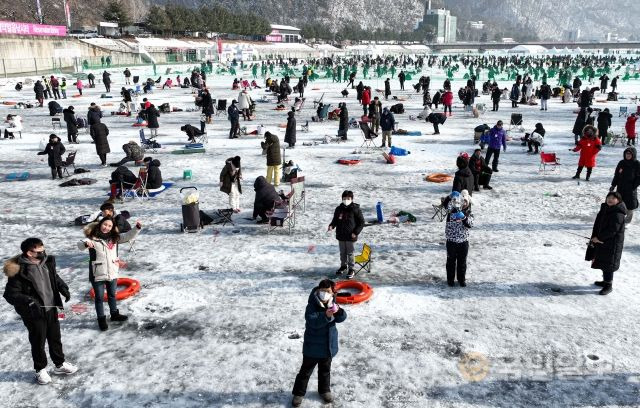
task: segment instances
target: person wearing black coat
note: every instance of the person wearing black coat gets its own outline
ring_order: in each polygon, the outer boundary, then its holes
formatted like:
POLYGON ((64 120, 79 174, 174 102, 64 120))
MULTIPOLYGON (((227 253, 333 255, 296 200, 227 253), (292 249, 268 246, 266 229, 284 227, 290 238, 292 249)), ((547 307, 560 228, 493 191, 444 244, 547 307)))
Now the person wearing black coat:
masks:
POLYGON ((46 146, 44 151, 36 153, 39 155, 48 155, 48 164, 51 169, 52 180, 56 180, 56 175, 61 179, 63 178, 62 173, 62 169, 63 161, 62 156, 66 150, 60 140, 55 134, 51 134, 49 138, 49 142, 46 146))
POLYGON ((47 357, 44 343, 48 343, 49 355, 55 365, 54 374, 72 374, 77 371, 77 367, 65 361, 58 317, 58 308, 63 308, 62 296, 67 303, 71 298, 68 286, 57 273, 55 256, 46 255, 44 243, 39 238, 29 238, 21 243, 21 254, 8 259, 3 266, 4 274, 8 277, 3 296, 7 302, 13 306, 28 330, 35 375, 37 382, 42 385, 50 383, 51 379, 46 369, 47 363, 47 357))
POLYGON ((398 75, 398 79, 400 84, 400 89, 403 90, 404 90, 404 85, 406 77, 404 72, 402 69, 398 75))
POLYGON ((600 80, 600 92, 603 94, 607 93, 607 92, 609 77, 605 74, 599 78, 600 80))
POLYGON ((208 89, 205 88, 202 93, 201 98, 202 115, 205 115, 206 121, 207 124, 211 124, 212 120, 212 116, 214 112, 213 101, 212 97, 208 89))
POLYGON ((354 242, 356 242, 359 235, 364 227, 365 222, 359 205, 353 202, 353 192, 346 190, 342 193, 342 203, 336 207, 332 220, 328 227, 328 231, 336 229, 336 238, 339 242, 341 267, 336 271, 336 275, 340 275, 348 270, 347 278, 350 279, 354 276, 354 242))
POLYGON ((385 81, 385 92, 384 90, 385 96, 385 100, 388 100, 389 96, 391 96, 391 93, 390 80, 388 77, 385 81))
POLYGON ((273 209, 276 201, 279 201, 281 198, 278 194, 274 186, 267 182, 266 178, 263 176, 258 176, 254 182, 255 198, 254 202, 253 219, 260 217, 259 223, 264 223, 268 222, 268 218, 266 212, 273 209))
POLYGON ((97 153, 101 161, 102 166, 105 167, 107 166, 107 153, 110 153, 110 148, 109 143, 107 137, 109 134, 109 130, 104 123, 99 123, 91 127, 92 131, 91 135, 94 141, 97 153))
POLYGON ((590 116, 592 112, 592 108, 584 107, 580 109, 580 110, 577 116, 576 120, 574 124, 573 131, 575 143, 577 145, 580 138, 582 134, 584 128, 587 124, 589 120, 590 116))
POLYGON ((237 101, 233 100, 227 111, 229 120, 231 124, 229 135, 229 139, 238 138, 239 128, 239 117, 240 113, 237 105, 237 101))
POLYGON ((63 111, 62 107, 54 100, 49 102, 48 103, 49 115, 52 116, 54 116, 63 111))
POLYGON ((328 279, 324 279, 310 293, 305 311, 305 328, 303 346, 303 361, 299 372, 296 378, 292 392, 293 396, 292 407, 300 406, 306 393, 308 382, 316 366, 318 366, 318 391, 324 402, 331 403, 333 399, 330 388, 330 374, 332 358, 336 356, 338 351, 338 332, 335 324, 344 322, 347 317, 346 311, 336 303, 336 295, 337 291, 335 283, 328 279))
POLYGON ((349 119, 348 112, 345 102, 338 105, 340 109, 339 119, 339 123, 338 136, 342 138, 342 140, 347 140, 348 126, 349 119))
POLYGON ((195 137, 200 136, 204 134, 201 130, 189 124, 188 124, 181 127, 180 130, 186 133, 188 137, 188 142, 191 143, 195 143, 196 141, 195 137))
POLYGON ((440 134, 439 129, 439 125, 444 124, 446 120, 446 116, 444 114, 436 112, 432 112, 426 117, 426 121, 433 124, 434 132, 435 135, 440 134))
POLYGON ((106 71, 104 71, 102 75, 103 79, 103 84, 104 82, 105 88, 107 93, 110 92, 110 88, 111 82, 110 75, 111 74, 106 71))
MULTIPOLYGON (((469 163, 468 167, 473 175, 474 184, 473 191, 479 191, 479 186, 482 185, 484 189, 489 190, 493 188, 489 185, 493 171, 490 166, 487 165, 481 153, 483 151, 479 148, 477 148, 469 159, 469 163)), ((471 195, 472 190, 468 190, 471 195)))
POLYGON ((552 90, 550 86, 545 82, 543 82, 542 87, 541 85, 539 93, 540 92, 541 110, 547 111, 548 104, 548 100, 551 98, 552 90))
POLYGON ((87 76, 87 78, 89 85, 90 88, 94 88, 95 86, 95 76, 93 73, 89 73, 87 76))
POLYGON ((295 113, 293 110, 288 112, 287 126, 285 133, 284 142, 287 143, 289 148, 294 148, 296 141, 296 124, 295 113))
POLYGON ((637 189, 640 185, 640 161, 637 160, 637 153, 635 147, 627 147, 624 151, 623 158, 616 167, 613 179, 611 183, 610 191, 616 190, 621 196, 627 210, 627 215, 625 219, 625 223, 630 223, 632 219, 634 210, 638 208, 639 204, 637 194, 637 189))
POLYGON ((615 76, 617 77, 614 77, 611 83, 612 92, 616 92, 619 76, 615 76))
POLYGON ((586 89, 581 92, 579 99, 578 106, 581 108, 587 108, 591 106, 592 102, 592 95, 590 91, 586 89))
POLYGON ((100 123, 101 123, 102 113, 99 106, 92 102, 88 110, 87 119, 87 124, 91 127, 100 123))
POLYGON ((145 114, 147 122, 147 128, 149 129, 151 138, 155 138, 157 137, 159 125, 158 118, 160 114, 156 107, 152 104, 145 110, 145 114))
POLYGON ((363 92, 365 87, 364 86, 364 85, 361 80, 357 86, 356 85, 357 98, 359 105, 362 98, 363 92))
POLYGON ((492 111, 498 111, 499 107, 499 103, 501 99, 502 93, 499 87, 498 88, 497 86, 492 89, 491 93, 492 107, 492 111))
POLYGON ((436 110, 438 109, 438 105, 441 103, 442 95, 442 94, 439 89, 434 95, 431 101, 434 106, 434 109, 436 110))
POLYGON ((463 190, 467 190, 471 196, 474 189, 474 176, 472 172, 469 168, 469 164, 467 159, 462 156, 458 156, 456 160, 456 165, 458 169, 455 174, 453 182, 452 191, 460 192, 463 190))
MULTIPOLYGON (((612 290, 613 273, 619 269, 621 256, 624 243, 626 207, 619 192, 609 192, 606 198, 606 202, 602 204, 599 212, 595 220, 591 236, 590 246, 592 247, 592 259, 589 255, 586 260, 592 260, 591 267, 593 269, 601 269, 603 273, 603 281, 595 281, 595 285, 602 287, 600 294, 605 295, 609 294, 612 290)), ((591 252, 588 249, 587 254, 591 252)))
POLYGON ((43 108, 44 92, 44 87, 39 79, 38 79, 34 85, 34 86, 33 90, 35 94, 35 99, 39 102, 39 106, 43 108))
POLYGON ((147 189, 157 189, 162 187, 162 176, 161 171, 159 168, 161 164, 158 159, 153 159, 149 157, 144 158, 144 162, 147 167, 147 178, 146 185, 147 189))
POLYGON ((68 140, 69 143, 78 143, 77 140, 78 131, 77 122, 73 106, 69 106, 69 107, 63 110, 63 118, 66 123, 67 128, 68 140))
POLYGON ((610 128, 612 124, 612 115, 607 107, 603 111, 599 112, 597 118, 597 122, 598 134, 601 139, 604 145, 607 139, 607 135, 610 128))

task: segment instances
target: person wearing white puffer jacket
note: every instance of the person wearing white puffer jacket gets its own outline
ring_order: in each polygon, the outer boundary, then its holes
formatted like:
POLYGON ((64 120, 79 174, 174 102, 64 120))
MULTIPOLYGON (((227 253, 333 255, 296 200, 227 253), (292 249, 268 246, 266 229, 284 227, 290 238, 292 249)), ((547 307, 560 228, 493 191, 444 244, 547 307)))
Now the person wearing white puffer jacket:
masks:
POLYGON ((251 99, 246 89, 245 89, 239 93, 238 98, 238 108, 242 113, 244 120, 251 120, 250 109, 251 99))
POLYGON ((77 244, 80 250, 89 249, 89 278, 95 293, 95 306, 100 330, 104 331, 108 329, 103 304, 104 291, 106 286, 110 312, 112 321, 125 321, 128 317, 119 313, 116 302, 117 279, 119 275, 120 260, 118 256, 118 244, 135 239, 143 225, 138 221, 130 231, 120 234, 111 217, 104 217, 98 222, 89 224, 83 229, 86 237, 77 244))

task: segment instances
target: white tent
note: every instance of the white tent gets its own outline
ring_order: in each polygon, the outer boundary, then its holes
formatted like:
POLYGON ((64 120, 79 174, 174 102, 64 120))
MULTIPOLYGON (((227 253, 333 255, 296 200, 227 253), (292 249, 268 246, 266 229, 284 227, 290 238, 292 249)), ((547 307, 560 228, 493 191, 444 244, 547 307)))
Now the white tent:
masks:
POLYGON ((537 45, 518 45, 508 50, 508 53, 513 54, 537 54, 542 53, 547 51, 547 49, 541 46, 537 45))

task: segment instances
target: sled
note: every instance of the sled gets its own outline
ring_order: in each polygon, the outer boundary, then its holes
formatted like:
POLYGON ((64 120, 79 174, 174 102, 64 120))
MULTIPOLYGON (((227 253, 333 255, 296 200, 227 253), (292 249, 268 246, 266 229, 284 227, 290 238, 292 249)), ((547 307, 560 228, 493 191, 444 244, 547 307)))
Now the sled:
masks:
POLYGON ((199 153, 203 153, 207 150, 204 148, 184 148, 182 149, 178 149, 171 152, 173 154, 190 154, 199 153))
POLYGON ((11 172, 13 173, 6 174, 4 177, 3 181, 7 182, 20 181, 24 181, 28 180, 30 176, 30 172, 11 172))

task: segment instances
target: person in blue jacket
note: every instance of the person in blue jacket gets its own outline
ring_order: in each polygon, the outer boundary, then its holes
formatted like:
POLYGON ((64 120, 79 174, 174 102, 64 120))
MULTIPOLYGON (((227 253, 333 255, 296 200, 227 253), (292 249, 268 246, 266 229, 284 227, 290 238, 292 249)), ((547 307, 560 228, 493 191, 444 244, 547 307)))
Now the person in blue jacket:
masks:
POLYGON ((506 132, 503 128, 503 123, 501 120, 489 131, 489 138, 488 147, 485 159, 485 161, 488 165, 493 155, 493 160, 491 164, 493 172, 498 172, 498 163, 500 152, 501 146, 506 153, 506 132))
POLYGON ((324 402, 330 403, 334 400, 330 390, 330 374, 332 358, 338 353, 338 332, 335 324, 344 321, 347 316, 345 310, 339 307, 335 300, 336 293, 335 284, 332 280, 324 279, 311 291, 305 311, 305 329, 303 347, 303 359, 301 368, 296 378, 292 393, 293 394, 292 407, 300 407, 311 375, 317 364, 318 368, 318 391, 324 402))

